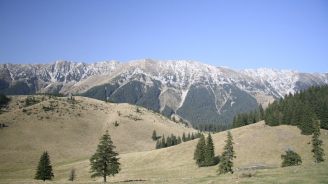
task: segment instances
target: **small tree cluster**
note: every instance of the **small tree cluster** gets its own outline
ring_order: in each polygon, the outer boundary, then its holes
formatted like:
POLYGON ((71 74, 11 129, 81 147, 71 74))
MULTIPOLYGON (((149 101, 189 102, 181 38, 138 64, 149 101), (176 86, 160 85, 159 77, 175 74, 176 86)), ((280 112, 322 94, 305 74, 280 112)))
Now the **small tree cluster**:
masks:
POLYGON ((233 173, 233 160, 235 157, 236 159, 235 154, 233 147, 233 139, 230 131, 228 131, 227 137, 226 144, 224 148, 224 150, 221 157, 220 158, 219 170, 218 170, 220 174, 229 173, 227 172, 233 173))
POLYGON ((219 132, 227 130, 231 128, 231 125, 229 124, 209 124, 203 123, 205 124, 194 125, 193 127, 198 130, 200 131, 211 132, 219 132))
POLYGON ((201 137, 201 133, 200 132, 194 133, 196 134, 192 133, 191 134, 189 133, 186 135, 184 132, 182 136, 182 141, 185 142, 196 139, 201 137))
POLYGON ((295 152, 291 150, 287 150, 285 154, 281 155, 282 161, 283 159, 282 166, 283 167, 284 167, 300 165, 302 164, 302 161, 300 155, 295 152))
POLYGON ((156 145, 156 149, 164 148, 176 145, 181 143, 182 141, 180 136, 176 137, 175 135, 171 134, 171 136, 168 136, 165 140, 165 138, 164 134, 160 140, 157 140, 156 145))
POLYGON ((194 159, 199 167, 210 166, 215 165, 218 163, 218 159, 219 158, 215 157, 213 140, 212 139, 211 134, 208 135, 206 140, 205 142, 205 137, 202 133, 197 144, 194 154, 194 159))
MULTIPOLYGON (((172 134, 166 138, 165 138, 164 134, 159 140, 157 136, 156 149, 164 148, 176 145, 181 143, 184 142, 188 141, 193 140, 200 137, 201 135, 201 133, 197 132, 199 133, 188 133, 187 137, 185 133, 183 133, 182 139, 180 136, 176 136, 172 134)), ((154 133, 153 134, 154 136, 154 133)), ((152 137, 153 139, 153 136, 152 137)))

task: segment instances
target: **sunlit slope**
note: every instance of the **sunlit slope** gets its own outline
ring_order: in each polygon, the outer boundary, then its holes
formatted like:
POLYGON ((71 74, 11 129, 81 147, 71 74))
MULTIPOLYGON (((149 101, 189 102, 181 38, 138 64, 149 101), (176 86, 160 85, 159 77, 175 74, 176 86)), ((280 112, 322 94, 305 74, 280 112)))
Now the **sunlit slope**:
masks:
MULTIPOLYGON (((162 116, 146 109, 142 108, 127 104, 113 104, 83 97, 75 97, 75 101, 68 101, 67 98, 51 98, 40 96, 34 97, 42 102, 27 107, 23 107, 26 96, 21 96, 17 97, 13 97, 7 113, 0 114, 0 119, 1 123, 5 123, 8 127, 0 129, 0 176, 6 178, 7 174, 11 175, 12 171, 28 169, 34 170, 41 154, 46 149, 49 153, 55 166, 76 161, 88 159, 94 152, 98 143, 99 139, 104 132, 108 130, 119 152, 124 153, 149 150, 154 149, 155 143, 151 138, 153 130, 157 131, 158 135, 169 135, 172 133, 176 135, 182 135, 183 132, 190 132, 194 130, 177 123, 173 122, 162 116)), ((27 171, 27 175, 34 174, 34 171, 27 171)), ((26 177, 23 174, 18 177, 26 177)))
MULTIPOLYGON (((122 169, 120 173, 110 180, 115 181, 138 180, 146 180, 145 183, 204 183, 220 181, 224 183, 236 182, 259 181, 259 183, 272 182, 282 177, 287 181, 295 180, 305 183, 312 180, 308 178, 311 173, 315 173, 315 177, 318 181, 325 180, 324 175, 325 169, 328 168, 327 161, 316 167, 312 161, 311 146, 310 142, 311 136, 300 135, 300 130, 296 127, 286 125, 275 127, 266 126, 263 122, 231 130, 235 144, 236 159, 234 161, 234 167, 237 172, 233 175, 217 176, 217 166, 202 168, 198 168, 194 162, 193 155, 197 140, 186 142, 179 145, 163 149, 121 154, 120 156, 122 169), (287 168, 285 169, 279 168, 281 163, 281 155, 287 149, 292 149, 301 155, 303 162, 302 167, 287 168), (239 178, 239 174, 250 168, 256 168, 260 169, 254 178, 249 179, 239 178), (290 174, 292 180, 287 180, 290 174)), ((59 163, 55 166, 56 180, 59 182, 65 182, 70 169, 75 168, 79 174, 77 180, 83 183, 92 182, 89 172, 89 160, 81 160, 81 161, 66 163, 59 163)), ((226 136, 226 132, 222 132, 213 135, 216 154, 220 154, 225 144, 226 136)), ((328 132, 323 129, 321 138, 324 142, 324 149, 328 151, 328 132)), ((24 175, 25 171, 13 173, 17 175, 21 174, 24 175)), ((101 181, 102 177, 95 180, 101 181)))

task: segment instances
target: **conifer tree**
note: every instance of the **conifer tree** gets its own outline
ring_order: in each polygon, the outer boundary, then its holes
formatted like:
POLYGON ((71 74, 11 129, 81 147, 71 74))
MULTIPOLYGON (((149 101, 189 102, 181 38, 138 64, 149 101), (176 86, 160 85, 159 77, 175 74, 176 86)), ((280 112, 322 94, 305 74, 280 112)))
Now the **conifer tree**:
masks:
POLYGON ((168 136, 166 140, 166 147, 169 147, 173 145, 172 142, 172 140, 170 136, 168 136))
POLYGON ((106 177, 111 175, 113 176, 119 172, 120 170, 120 165, 118 155, 118 153, 114 151, 115 148, 108 132, 107 130, 106 132, 102 137, 98 146, 96 152, 90 159, 91 168, 90 172, 92 173, 91 177, 103 176, 104 182, 106 182, 106 177))
POLYGON ((69 179, 69 181, 74 181, 76 177, 76 173, 74 168, 70 170, 69 179))
POLYGON ((161 144, 160 148, 164 148, 167 147, 167 146, 164 134, 163 134, 161 142, 161 144))
POLYGON ((187 140, 188 141, 192 140, 191 139, 190 133, 188 133, 187 140))
POLYGON ((182 140, 184 142, 186 142, 186 136, 184 132, 183 131, 182 140))
POLYGON ((233 164, 233 160, 235 157, 235 153, 233 147, 233 139, 230 131, 228 131, 227 137, 226 144, 224 148, 224 150, 222 154, 219 166, 219 170, 218 170, 220 174, 229 173, 227 172, 233 173, 233 168, 232 170, 233 164))
POLYGON ((312 149, 314 160, 316 163, 323 162, 324 160, 324 151, 322 147, 322 140, 319 139, 320 133, 320 122, 321 121, 318 120, 314 121, 314 130, 312 138, 312 149))
POLYGON ((37 171, 35 177, 35 179, 39 180, 43 180, 43 181, 47 180, 51 180, 54 176, 53 171, 52 173, 52 168, 49 155, 47 151, 45 151, 40 158, 39 165, 38 163, 37 171))
POLYGON ((205 159, 205 146, 206 146, 204 134, 203 136, 202 134, 197 144, 196 149, 194 153, 194 160, 196 160, 196 164, 200 167, 203 166, 205 159))
POLYGON ((180 136, 178 136, 177 143, 178 144, 180 144, 182 141, 180 136))
POLYGON ((263 120, 265 115, 264 114, 264 110, 261 104, 259 106, 259 116, 260 120, 263 120))
POLYGON ((192 133, 191 136, 191 140, 194 140, 195 138, 194 133, 192 133))
POLYGON ((210 166, 214 164, 215 164, 214 161, 214 157, 215 155, 214 150, 214 146, 212 138, 210 133, 209 133, 207 138, 206 141, 204 157, 204 163, 206 166, 210 166))
POLYGON ((160 140, 157 140, 156 143, 156 147, 154 148, 159 149, 161 148, 161 144, 160 140))
POLYGON ((152 140, 156 141, 157 139, 157 137, 156 130, 153 130, 152 136, 152 140))

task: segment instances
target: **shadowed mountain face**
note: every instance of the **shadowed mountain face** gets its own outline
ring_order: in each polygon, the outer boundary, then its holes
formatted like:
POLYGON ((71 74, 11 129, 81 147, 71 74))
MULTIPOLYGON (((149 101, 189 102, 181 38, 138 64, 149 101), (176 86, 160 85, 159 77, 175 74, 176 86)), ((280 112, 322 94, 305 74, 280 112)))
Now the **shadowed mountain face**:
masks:
POLYGON ((175 114, 194 124, 209 123, 219 123, 223 124, 230 123, 236 113, 244 112, 254 109, 260 104, 265 106, 270 102, 287 94, 302 90, 314 85, 323 85, 328 84, 328 74, 318 74, 302 73, 286 70, 278 70, 262 68, 256 69, 235 70, 188 61, 164 61, 141 60, 128 63, 120 63, 113 61, 90 64, 61 61, 50 64, 27 65, 13 64, 0 64, 0 92, 7 94, 61 93, 67 94, 69 93, 78 94, 102 100, 108 99, 114 102, 120 103, 124 102, 139 105, 162 113, 167 116, 175 114))

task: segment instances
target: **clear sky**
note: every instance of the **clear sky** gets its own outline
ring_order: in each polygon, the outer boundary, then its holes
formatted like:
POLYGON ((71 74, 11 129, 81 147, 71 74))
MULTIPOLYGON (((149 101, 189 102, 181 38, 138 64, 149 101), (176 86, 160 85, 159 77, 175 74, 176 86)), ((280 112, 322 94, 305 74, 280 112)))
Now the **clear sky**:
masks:
POLYGON ((91 63, 96 61, 113 60, 124 62, 135 59, 150 58, 163 60, 172 59, 178 59, 193 60, 218 66, 226 66, 237 69, 248 68, 268 67, 282 69, 290 69, 307 72, 328 72, 328 0, 215 0, 211 1, 203 0, 93 0, 52 0, 0 0, 0 63, 50 63, 56 60, 67 60, 91 63))

